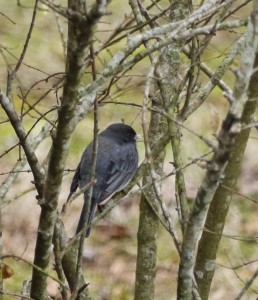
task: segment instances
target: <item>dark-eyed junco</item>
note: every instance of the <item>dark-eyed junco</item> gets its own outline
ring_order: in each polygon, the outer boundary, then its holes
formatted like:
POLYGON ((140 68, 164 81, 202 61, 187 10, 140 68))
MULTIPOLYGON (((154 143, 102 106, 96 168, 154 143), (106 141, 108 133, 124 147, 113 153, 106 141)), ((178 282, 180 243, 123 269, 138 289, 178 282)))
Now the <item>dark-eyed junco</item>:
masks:
MULTIPOLYGON (((95 174, 95 178, 96 182, 93 187, 90 212, 89 218, 87 224, 90 224, 93 218, 96 206, 116 192, 121 191, 131 180, 137 170, 138 162, 138 154, 136 146, 136 141, 138 136, 132 127, 122 123, 117 123, 109 126, 102 132, 98 136, 98 147, 95 174)), ((78 186, 82 189, 84 187, 89 183, 93 157, 93 142, 91 142, 82 155, 81 160, 76 170, 70 189, 68 200, 76 190, 78 186)), ((87 206, 85 201, 81 214, 76 233, 81 232, 83 225, 83 221, 87 206)), ((90 235, 91 228, 89 227, 86 232, 86 238, 90 235)), ((86 199, 87 191, 84 194, 84 199, 86 199)))

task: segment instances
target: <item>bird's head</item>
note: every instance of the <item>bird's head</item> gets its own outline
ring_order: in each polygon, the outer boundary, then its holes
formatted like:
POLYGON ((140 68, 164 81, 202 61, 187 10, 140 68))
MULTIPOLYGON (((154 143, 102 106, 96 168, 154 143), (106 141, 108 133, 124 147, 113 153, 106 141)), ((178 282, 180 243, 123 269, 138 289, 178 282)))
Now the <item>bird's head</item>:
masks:
POLYGON ((140 135, 136 134, 135 130, 130 126, 122 123, 116 123, 107 127, 106 130, 104 130, 102 134, 111 136, 118 139, 122 140, 125 142, 136 142, 139 138, 140 135))

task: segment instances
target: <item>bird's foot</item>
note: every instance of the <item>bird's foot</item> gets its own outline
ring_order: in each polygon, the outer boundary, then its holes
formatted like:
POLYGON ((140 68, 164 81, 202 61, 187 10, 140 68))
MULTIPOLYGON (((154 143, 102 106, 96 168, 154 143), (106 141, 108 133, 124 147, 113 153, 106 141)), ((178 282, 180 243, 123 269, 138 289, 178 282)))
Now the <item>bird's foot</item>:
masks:
POLYGON ((97 205, 98 211, 100 213, 102 213, 105 208, 105 204, 99 205, 101 204, 97 205))

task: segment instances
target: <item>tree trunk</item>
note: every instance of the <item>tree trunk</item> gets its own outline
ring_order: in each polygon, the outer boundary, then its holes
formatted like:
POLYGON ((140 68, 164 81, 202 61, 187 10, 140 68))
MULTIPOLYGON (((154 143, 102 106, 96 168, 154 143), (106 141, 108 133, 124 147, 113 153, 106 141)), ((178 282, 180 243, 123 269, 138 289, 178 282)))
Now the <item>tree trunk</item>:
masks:
MULTIPOLYGON (((156 266, 157 246, 157 233, 159 222, 159 220, 151 207, 146 200, 147 197, 149 200, 158 212, 158 207, 156 198, 156 194, 153 185, 148 189, 142 193, 140 207, 140 213, 139 226, 137 238, 138 238, 137 261, 134 300, 150 300, 154 299, 155 287, 156 266)), ((164 118, 160 114, 152 113, 149 131, 149 140, 152 141, 158 140, 160 135, 162 135, 163 131, 164 118)), ((163 149, 153 160, 156 173, 161 176, 163 172, 163 164, 165 155, 165 151, 163 149)), ((148 167, 143 174, 143 186, 152 180, 148 167)))
MULTIPOLYGON (((251 128, 248 129, 242 130, 241 134, 237 137, 227 166, 225 170, 225 178, 220 184, 214 196, 209 208, 204 228, 208 230, 203 231, 202 236, 199 242, 195 270, 196 279, 200 295, 203 300, 208 299, 212 280, 214 275, 216 258, 228 211, 233 193, 231 191, 235 189, 244 153, 248 140, 251 128)), ((246 104, 241 120, 241 124, 251 124, 257 106, 258 90, 257 81, 258 83, 258 76, 257 72, 251 78, 249 89, 249 100, 246 104)), ((258 56, 256 55, 254 69, 258 68, 258 56)))

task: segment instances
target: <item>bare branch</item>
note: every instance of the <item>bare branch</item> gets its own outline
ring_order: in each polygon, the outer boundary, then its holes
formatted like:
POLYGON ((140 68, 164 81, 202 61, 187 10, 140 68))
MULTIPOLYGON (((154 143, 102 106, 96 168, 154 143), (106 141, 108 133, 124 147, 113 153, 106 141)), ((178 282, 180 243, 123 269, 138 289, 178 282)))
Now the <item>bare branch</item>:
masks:
POLYGON ((235 299, 236 300, 240 300, 251 286, 257 277, 258 275, 258 269, 257 269, 249 280, 246 282, 244 287, 239 294, 235 299))
POLYGON ((38 0, 35 0, 35 1, 32 18, 30 25, 29 31, 24 45, 23 50, 17 63, 13 71, 8 75, 7 86, 7 91, 6 93, 8 97, 10 97, 11 89, 11 82, 15 74, 19 69, 21 65, 27 50, 29 45, 29 43, 34 26, 36 15, 38 3, 38 0))
POLYGON ((32 149, 32 143, 27 134, 16 112, 12 103, 9 98, 5 96, 1 91, 0 94, 0 102, 8 117, 18 137, 26 155, 29 164, 33 173, 33 174, 35 181, 35 185, 37 189, 39 196, 39 198, 41 198, 43 194, 43 187, 44 173, 41 167, 40 166, 37 158, 34 151, 32 149))
MULTIPOLYGON (((85 8, 82 1, 69 1, 68 43, 68 48, 66 70, 66 80, 64 84, 63 93, 61 100, 61 106, 59 110, 57 127, 52 146, 44 189, 43 199, 41 207, 41 212, 35 254, 34 264, 43 269, 47 268, 49 264, 50 256, 49 250, 51 246, 56 218, 58 199, 66 159, 71 135, 77 123, 75 121, 75 111, 78 100, 78 90, 85 67, 84 63, 94 30, 94 26, 104 12, 102 7, 106 7, 106 1, 100 1, 94 6, 85 19, 85 8)), ((40 299, 44 298, 46 287, 46 277, 41 274, 38 270, 34 269, 32 279, 31 296, 36 299, 40 299)))
POLYGON ((198 241, 202 225, 205 219, 208 208, 214 194, 217 188, 229 158, 231 148, 235 141, 236 136, 240 133, 240 126, 239 121, 245 104, 247 100, 247 91, 252 73, 258 42, 258 14, 254 9, 249 24, 246 42, 246 46, 241 55, 240 65, 233 95, 234 100, 231 104, 229 111, 220 131, 218 138, 219 142, 219 147, 215 152, 213 157, 208 166, 207 173, 199 190, 189 218, 183 241, 179 271, 178 292, 178 299, 190 299, 192 292, 193 271, 198 241))
POLYGON ((35 269, 36 269, 43 274, 48 277, 57 282, 61 285, 63 286, 63 283, 61 281, 50 274, 45 270, 40 268, 36 265, 21 257, 16 255, 10 254, 6 255, 4 255, 2 256, 2 260, 9 258, 11 258, 15 260, 21 261, 25 263, 35 269))
MULTIPOLYGON (((112 60, 108 63, 102 74, 96 81, 89 85, 85 87, 79 89, 79 94, 82 99, 87 96, 88 97, 93 93, 98 92, 107 79, 123 70, 128 69, 148 55, 172 43, 176 40, 184 40, 192 38, 194 36, 202 34, 209 34, 214 31, 214 24, 209 25, 191 30, 179 29, 178 27, 174 28, 174 22, 172 28, 168 26, 164 25, 164 27, 161 26, 158 31, 153 30, 147 31, 141 34, 131 38, 123 49, 114 55, 112 60), (126 59, 134 50, 138 48, 141 43, 146 40, 146 41, 153 38, 156 39, 159 35, 169 33, 170 33, 171 37, 164 40, 165 41, 158 42, 148 47, 148 49, 142 51, 131 58, 126 59)), ((246 25, 246 20, 242 20, 238 21, 234 21, 218 24, 217 23, 216 30, 224 30, 238 27, 246 25)), ((186 26, 190 26, 192 24, 187 22, 186 26)))

